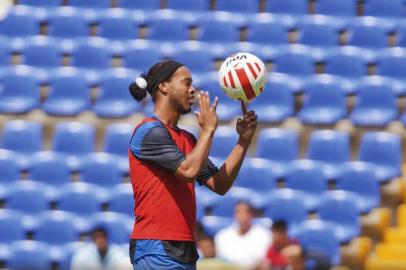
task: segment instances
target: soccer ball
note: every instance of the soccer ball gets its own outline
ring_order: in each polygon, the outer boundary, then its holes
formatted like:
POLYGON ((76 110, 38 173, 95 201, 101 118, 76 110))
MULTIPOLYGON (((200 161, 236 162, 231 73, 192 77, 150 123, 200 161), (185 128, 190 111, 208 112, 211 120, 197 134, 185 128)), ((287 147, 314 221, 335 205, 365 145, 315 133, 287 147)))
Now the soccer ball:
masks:
POLYGON ((243 52, 230 55, 223 63, 220 68, 218 81, 227 96, 233 99, 242 100, 245 102, 252 100, 258 96, 263 91, 267 77, 267 72, 264 63, 256 56, 252 54, 243 52))

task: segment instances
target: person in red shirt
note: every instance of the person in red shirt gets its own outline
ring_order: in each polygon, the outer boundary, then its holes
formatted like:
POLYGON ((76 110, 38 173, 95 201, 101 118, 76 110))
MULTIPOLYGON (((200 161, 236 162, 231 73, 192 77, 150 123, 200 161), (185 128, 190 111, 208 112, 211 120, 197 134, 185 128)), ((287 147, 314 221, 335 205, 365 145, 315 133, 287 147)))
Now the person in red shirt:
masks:
POLYGON ((283 270, 288 264, 288 258, 284 255, 282 251, 286 248, 290 246, 300 244, 295 240, 288 237, 287 230, 287 223, 282 220, 278 220, 273 222, 271 230, 272 230, 272 236, 273 242, 268 251, 266 257, 266 263, 270 264, 273 270, 283 270))
POLYGON ((147 74, 143 74, 130 85, 130 93, 138 101, 142 101, 149 92, 154 103, 153 115, 146 117, 135 128, 129 146, 130 178, 134 194, 135 206, 134 210, 135 220, 130 243, 130 252, 131 262, 136 270, 165 269, 170 270, 195 269, 198 256, 195 243, 196 225, 196 204, 194 187, 195 183, 206 186, 215 193, 223 195, 230 189, 238 173, 257 126, 257 117, 253 111, 247 112, 243 102, 243 117, 237 120, 236 131, 240 138, 222 166, 218 169, 208 158, 218 120, 216 112, 218 97, 211 105, 209 93, 202 91, 198 93, 193 86, 190 71, 182 64, 173 60, 165 60, 152 66, 147 74), (196 97, 201 111, 195 113, 201 129, 199 140, 195 138, 192 134, 178 127, 178 122, 181 116, 190 112, 196 97))

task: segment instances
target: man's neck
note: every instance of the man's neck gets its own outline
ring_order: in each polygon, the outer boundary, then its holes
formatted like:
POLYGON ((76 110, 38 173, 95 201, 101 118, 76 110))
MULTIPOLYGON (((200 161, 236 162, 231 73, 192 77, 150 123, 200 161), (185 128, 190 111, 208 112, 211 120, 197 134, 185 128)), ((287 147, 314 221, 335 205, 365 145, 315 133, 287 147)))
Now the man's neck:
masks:
POLYGON ((173 128, 177 128, 177 126, 180 116, 180 114, 171 108, 167 107, 169 106, 165 106, 159 105, 161 106, 155 106, 154 110, 154 114, 160 121, 169 126, 173 128))

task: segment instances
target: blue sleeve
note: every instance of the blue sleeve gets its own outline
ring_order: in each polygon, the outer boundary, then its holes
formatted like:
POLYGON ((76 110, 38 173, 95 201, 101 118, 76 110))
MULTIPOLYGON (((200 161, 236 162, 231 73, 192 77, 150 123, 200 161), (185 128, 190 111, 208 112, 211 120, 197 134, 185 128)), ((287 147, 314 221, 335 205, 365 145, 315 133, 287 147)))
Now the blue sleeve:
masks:
POLYGON ((130 149, 133 155, 142 160, 149 161, 154 163, 159 166, 169 170, 174 173, 176 170, 186 157, 183 152, 181 152, 171 137, 167 129, 159 122, 147 122, 139 127, 134 134, 130 142, 130 149))

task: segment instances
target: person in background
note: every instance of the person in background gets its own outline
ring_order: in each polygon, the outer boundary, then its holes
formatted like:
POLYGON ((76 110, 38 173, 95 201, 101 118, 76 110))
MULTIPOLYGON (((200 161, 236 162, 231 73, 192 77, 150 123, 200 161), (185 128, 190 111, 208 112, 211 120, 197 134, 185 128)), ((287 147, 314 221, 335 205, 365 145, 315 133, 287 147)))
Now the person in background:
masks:
POLYGON ((236 204, 234 215, 236 223, 229 226, 218 232, 215 237, 215 243, 217 255, 221 258, 236 265, 237 265, 243 269, 254 269, 258 267, 265 256, 267 249, 271 243, 272 239, 268 229, 260 225, 253 224, 253 220, 254 216, 253 209, 250 203, 245 201, 241 201, 236 204))
POLYGON ((72 259, 71 266, 71 270, 131 270, 132 266, 128 260, 128 258, 120 247, 109 243, 108 235, 106 230, 102 227, 97 227, 92 230, 91 236, 92 242, 86 244, 75 252, 72 259))

